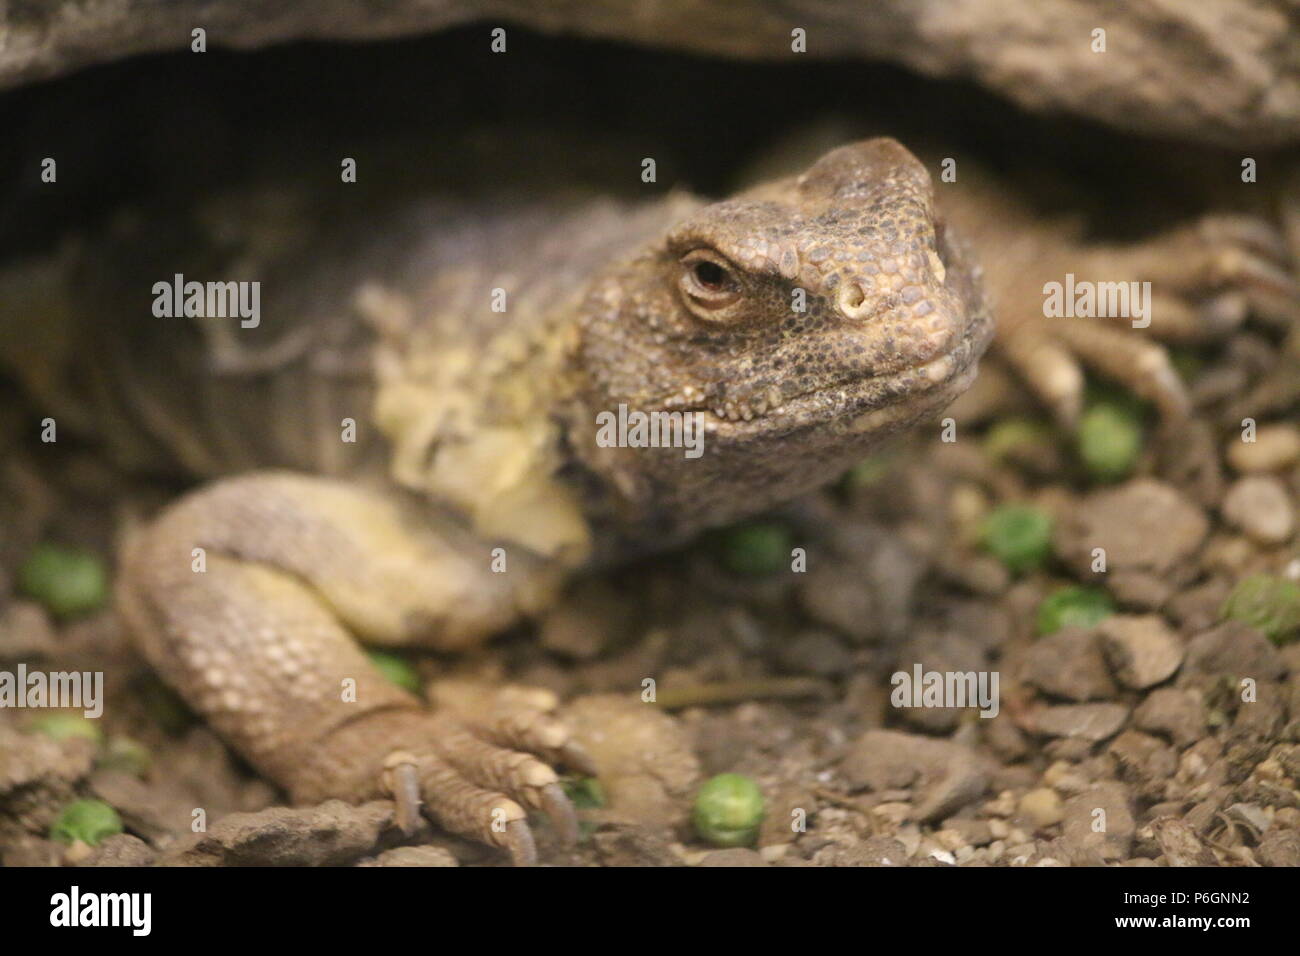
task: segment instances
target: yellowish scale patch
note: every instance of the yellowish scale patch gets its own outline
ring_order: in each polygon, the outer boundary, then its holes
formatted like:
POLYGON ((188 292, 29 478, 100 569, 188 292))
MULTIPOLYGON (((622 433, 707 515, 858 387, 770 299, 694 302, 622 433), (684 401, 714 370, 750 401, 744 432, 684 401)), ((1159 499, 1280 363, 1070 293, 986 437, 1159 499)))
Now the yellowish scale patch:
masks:
POLYGON ((553 477, 557 464, 554 425, 539 413, 536 389, 538 369, 554 369, 560 342, 546 341, 547 354, 537 354, 525 344, 507 337, 494 342, 486 353, 430 340, 440 323, 436 321, 381 336, 375 355, 377 389, 374 410, 376 423, 392 444, 391 475, 401 485, 444 502, 468 516, 475 531, 487 540, 517 543, 535 553, 571 565, 583 563, 591 549, 590 529, 571 489, 553 477), (483 423, 483 409, 490 408, 495 422, 483 423), (481 394, 484 381, 495 383, 490 394, 481 394))

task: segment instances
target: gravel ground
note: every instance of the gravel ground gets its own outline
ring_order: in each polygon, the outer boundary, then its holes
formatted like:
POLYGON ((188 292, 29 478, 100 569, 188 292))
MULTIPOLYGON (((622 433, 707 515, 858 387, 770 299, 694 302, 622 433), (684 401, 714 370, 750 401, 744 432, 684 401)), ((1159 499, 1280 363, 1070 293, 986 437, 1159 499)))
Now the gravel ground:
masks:
MULTIPOLYGON (((468 659, 411 658, 432 698, 453 682, 506 680, 552 688, 564 698, 567 717, 602 767, 603 805, 588 807, 582 844, 563 851, 539 822, 542 859, 555 865, 1300 866, 1300 642, 1224 616, 1225 599, 1251 574, 1300 580, 1296 504, 1300 497, 1300 433, 1290 412, 1260 421, 1254 443, 1230 425, 1160 441, 1150 427, 1133 473, 1110 484, 1089 479, 1069 442, 1041 422, 1008 444, 1005 413, 981 424, 958 408, 956 442, 918 435, 869 461, 836 486, 737 532, 709 537, 689 549, 576 583, 562 607, 535 629, 506 636, 468 659), (691 805, 702 781, 718 773, 742 773, 760 786, 767 810, 753 847, 711 847, 691 829, 691 805), (997 673, 998 713, 982 718, 977 708, 893 706, 891 674, 922 671, 997 673), (1008 504, 1030 505, 1052 518, 1050 552, 1037 568, 1013 573, 982 544, 987 515, 1008 504), (1070 584, 1109 594, 1114 613, 1042 632, 1043 601, 1070 584), (803 548, 807 569, 791 570, 790 547, 803 548), (639 699, 645 678, 655 680, 657 703, 639 699), (1106 569, 1096 570, 1096 547, 1106 549, 1106 569), (780 559, 763 569, 763 546, 780 559)), ((32 712, 0 709, 0 857, 5 865, 201 865, 312 864, 395 866, 501 865, 500 855, 429 829, 403 842, 386 803, 291 808, 175 702, 126 644, 111 611, 56 626, 36 604, 14 600, 0 615, 0 668, 103 669, 108 693, 99 743, 31 731, 32 712), (49 840, 50 826, 70 800, 92 797, 116 807, 126 831, 93 847, 49 840), (191 832, 197 807, 207 832, 191 832)), ((156 488, 128 495, 92 462, 63 462, 58 486, 47 486, 11 462, 6 480, 27 490, 29 521, 51 516, 52 534, 110 551, 113 525, 161 500, 156 488)), ((1234 399, 1282 360, 1266 340, 1243 335, 1228 349, 1199 356, 1190 375, 1204 421, 1229 422, 1234 399)))

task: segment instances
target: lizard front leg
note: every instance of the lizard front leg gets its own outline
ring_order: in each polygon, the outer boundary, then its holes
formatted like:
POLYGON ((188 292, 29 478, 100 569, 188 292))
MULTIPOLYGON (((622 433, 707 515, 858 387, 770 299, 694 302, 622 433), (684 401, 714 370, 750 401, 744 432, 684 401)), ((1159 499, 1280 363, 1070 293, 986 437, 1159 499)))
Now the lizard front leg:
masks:
POLYGON ((1165 425, 1184 422, 1190 410, 1190 400, 1170 361, 1165 345, 1202 342, 1227 336, 1250 312, 1278 323, 1300 321, 1300 292, 1282 237, 1264 221, 1241 217, 1213 215, 1138 242, 1126 244, 1083 244, 1041 226, 1028 226, 1029 239, 1014 246, 1002 261, 990 255, 988 279, 998 316, 997 341, 1000 353, 1065 424, 1076 423, 1083 405, 1084 379, 1080 366, 1088 366, 1155 404, 1165 425), (1132 314, 1055 317, 1045 314, 1046 282, 1063 283, 1069 273, 1076 283, 1150 283, 1145 321, 1137 321, 1132 314))
POLYGON ((536 697, 487 704, 464 716, 433 712, 378 673, 355 640, 458 649, 500 630, 546 598, 546 574, 520 558, 508 574, 491 573, 488 547, 448 539, 393 498, 325 479, 282 473, 260 473, 217 482, 179 500, 125 548, 117 597, 124 621, 149 661, 235 749, 300 803, 335 797, 356 802, 387 794, 398 799, 398 824, 411 831, 421 806, 446 829, 508 849, 517 863, 535 858, 524 808, 544 809, 567 839, 577 836, 574 813, 549 762, 566 763, 590 773, 585 757, 536 697))
MULTIPOLYGON (((1166 347, 1224 338, 1250 314, 1275 324, 1300 323, 1300 292, 1282 235, 1262 219, 1214 214, 1134 243, 1115 244, 1083 242, 1063 225, 1013 215, 1010 228, 999 223, 987 201, 973 195, 953 204, 957 221, 985 254, 987 285, 997 318, 994 372, 971 396, 966 414, 984 415, 1016 390, 1006 377, 996 375, 996 358, 1010 368, 1067 429, 1074 430, 1082 414, 1086 382, 1084 368, 1121 385, 1153 404, 1160 416, 1155 440, 1164 473, 1193 488, 1200 501, 1213 503, 1222 495, 1223 483, 1209 423, 1192 414, 1192 401, 1166 347), (1048 288, 1065 286, 1070 276, 1076 287, 1139 289, 1142 317, 1129 310, 1095 310, 1096 317, 1048 314, 1048 288)), ((1261 404, 1248 411, 1258 415, 1261 404)))

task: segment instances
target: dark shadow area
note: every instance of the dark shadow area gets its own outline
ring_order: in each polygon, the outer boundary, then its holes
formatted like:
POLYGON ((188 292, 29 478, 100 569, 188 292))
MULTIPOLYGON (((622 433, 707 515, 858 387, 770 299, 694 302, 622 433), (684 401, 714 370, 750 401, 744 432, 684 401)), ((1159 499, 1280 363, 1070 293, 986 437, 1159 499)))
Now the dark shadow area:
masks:
POLYGON ((939 156, 955 145, 1035 193, 1050 208, 1105 206, 1108 229, 1125 231, 1205 201, 1207 180, 1231 181, 1241 157, 1220 151, 1141 140, 1076 119, 1033 117, 967 83, 922 79, 893 66, 809 60, 806 64, 761 64, 706 59, 597 42, 543 37, 517 28, 508 55, 491 55, 482 26, 427 37, 375 44, 294 44, 252 53, 180 53, 136 58, 0 96, 0 169, 0 257, 42 249, 67 230, 91 221, 127 200, 198 195, 265 175, 338 182, 339 157, 357 157, 363 183, 435 189, 469 129, 489 129, 509 140, 513 131, 542 130, 553 143, 549 158, 567 172, 597 169, 639 189, 639 158, 652 155, 659 163, 659 189, 680 185, 716 194, 759 149, 829 115, 844 118, 867 132, 888 133, 939 156), (58 159, 58 189, 40 183, 40 162, 46 155, 58 159))

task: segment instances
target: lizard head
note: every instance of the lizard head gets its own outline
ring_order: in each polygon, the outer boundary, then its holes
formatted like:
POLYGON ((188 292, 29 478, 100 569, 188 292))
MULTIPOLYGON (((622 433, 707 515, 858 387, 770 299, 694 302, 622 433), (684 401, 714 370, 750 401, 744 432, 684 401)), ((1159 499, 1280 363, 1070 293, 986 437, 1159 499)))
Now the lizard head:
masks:
POLYGON ((720 203, 693 206, 638 253, 620 262, 591 286, 580 315, 577 364, 584 383, 584 410, 698 413, 704 436, 698 459, 670 447, 608 448, 577 435, 581 455, 620 489, 621 495, 667 524, 718 523, 767 506, 832 479, 881 438, 940 410, 969 384, 992 327, 974 274, 935 215, 931 181, 922 163, 893 139, 873 139, 834 149, 801 174, 757 187, 720 203))

